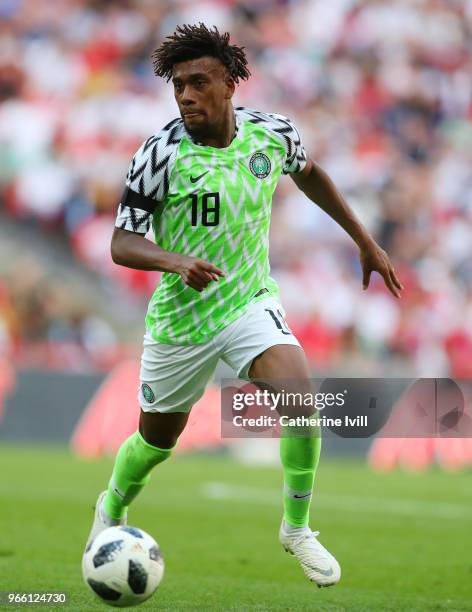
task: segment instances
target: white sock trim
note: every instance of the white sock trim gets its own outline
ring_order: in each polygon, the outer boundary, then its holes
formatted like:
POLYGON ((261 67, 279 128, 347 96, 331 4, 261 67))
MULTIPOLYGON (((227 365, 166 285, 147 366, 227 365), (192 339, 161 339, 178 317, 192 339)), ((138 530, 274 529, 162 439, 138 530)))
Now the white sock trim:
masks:
POLYGON ((284 520, 283 523, 283 531, 288 535, 296 534, 300 534, 304 532, 309 532, 310 530, 308 526, 302 527, 296 527, 291 525, 284 520))

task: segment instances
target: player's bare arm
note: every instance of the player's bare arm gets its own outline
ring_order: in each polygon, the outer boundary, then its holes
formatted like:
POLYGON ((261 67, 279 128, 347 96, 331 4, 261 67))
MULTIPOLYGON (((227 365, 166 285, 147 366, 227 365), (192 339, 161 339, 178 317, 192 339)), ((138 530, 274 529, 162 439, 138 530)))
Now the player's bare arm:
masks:
POLYGON ((224 272, 210 263, 198 258, 167 251, 156 244, 146 239, 144 235, 115 227, 111 243, 111 253, 114 263, 127 267, 140 270, 178 273, 187 285, 200 292, 213 280, 217 281, 220 276, 224 276, 224 272))
POLYGON ((356 243, 360 250, 360 259, 363 271, 363 289, 368 288, 372 271, 377 271, 383 278, 386 286, 395 297, 399 298, 402 287, 387 254, 375 241, 356 216, 337 189, 333 182, 324 170, 310 158, 302 172, 294 173, 290 175, 300 190, 338 223, 351 237, 356 243))

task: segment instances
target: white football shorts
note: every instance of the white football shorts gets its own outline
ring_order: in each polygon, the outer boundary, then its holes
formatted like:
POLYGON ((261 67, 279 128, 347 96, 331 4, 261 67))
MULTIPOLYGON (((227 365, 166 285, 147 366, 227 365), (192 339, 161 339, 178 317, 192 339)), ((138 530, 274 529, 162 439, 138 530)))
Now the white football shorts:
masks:
POLYGON ((272 297, 251 303, 244 314, 225 328, 206 343, 194 345, 173 345, 156 342, 147 330, 144 339, 144 346, 141 360, 140 381, 138 400, 143 411, 164 413, 181 412, 189 412, 194 404, 200 399, 213 376, 219 359, 223 361, 233 368, 238 378, 249 381, 248 373, 254 358, 272 346, 282 344, 301 346, 296 337, 292 334, 285 321, 285 312, 279 301, 272 297))

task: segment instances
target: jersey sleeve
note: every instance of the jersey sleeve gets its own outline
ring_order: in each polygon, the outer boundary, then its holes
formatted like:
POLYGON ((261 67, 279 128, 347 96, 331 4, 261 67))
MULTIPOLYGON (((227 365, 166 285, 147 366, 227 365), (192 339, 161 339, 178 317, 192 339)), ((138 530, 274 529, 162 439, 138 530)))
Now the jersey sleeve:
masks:
POLYGON ((297 129, 290 119, 282 115, 276 114, 272 115, 279 125, 274 129, 282 138, 285 144, 286 154, 283 169, 283 174, 288 174, 301 172, 304 169, 307 162, 307 157, 305 149, 301 141, 300 135, 297 129))
POLYGON ((122 195, 118 209, 115 226, 135 233, 146 234, 150 228, 153 214, 159 203, 163 201, 167 194, 169 187, 169 179, 174 150, 168 146, 168 139, 157 135, 150 138, 144 142, 135 154, 130 164, 126 179, 126 186, 122 195))

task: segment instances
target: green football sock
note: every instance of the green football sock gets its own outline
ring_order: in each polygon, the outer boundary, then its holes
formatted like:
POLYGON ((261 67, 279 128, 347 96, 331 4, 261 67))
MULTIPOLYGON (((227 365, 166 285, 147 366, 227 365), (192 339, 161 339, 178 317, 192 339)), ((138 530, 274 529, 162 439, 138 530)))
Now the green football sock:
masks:
POLYGON ((111 519, 121 519, 125 514, 129 505, 149 481, 152 468, 166 459, 170 456, 172 449, 163 449, 153 446, 145 441, 139 430, 125 440, 118 451, 115 461, 113 472, 104 501, 104 510, 111 519))
POLYGON ((294 527, 304 527, 308 525, 309 513, 316 470, 318 465, 321 449, 321 433, 319 428, 310 431, 305 430, 305 436, 310 432, 311 437, 301 437, 299 432, 291 432, 287 427, 280 440, 280 457, 283 469, 284 481, 284 521, 294 527))

